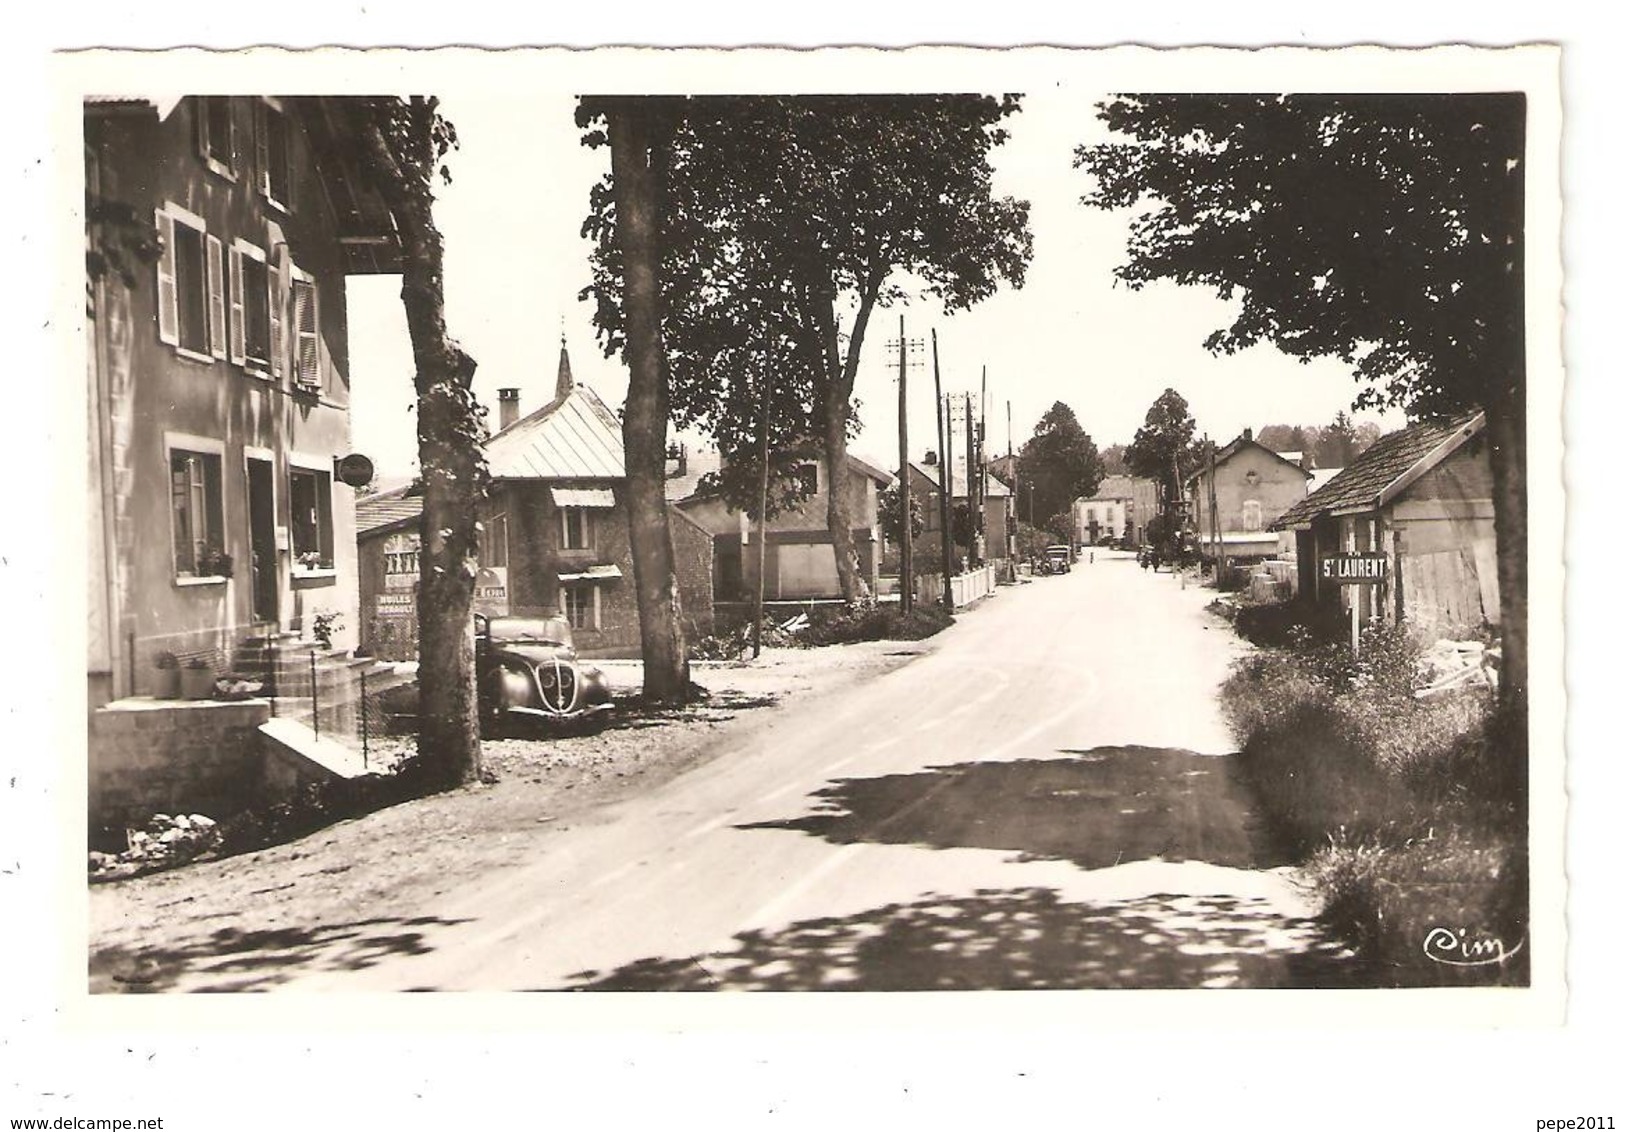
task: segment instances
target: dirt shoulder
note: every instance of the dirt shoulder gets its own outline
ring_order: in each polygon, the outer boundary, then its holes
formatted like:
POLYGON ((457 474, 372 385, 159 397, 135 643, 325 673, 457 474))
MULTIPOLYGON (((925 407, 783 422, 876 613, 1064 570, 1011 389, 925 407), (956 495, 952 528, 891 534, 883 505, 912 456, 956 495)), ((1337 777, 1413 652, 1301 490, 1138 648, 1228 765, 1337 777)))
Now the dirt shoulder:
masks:
MULTIPOLYGON (((618 718, 600 731, 552 738, 501 738, 483 744, 486 762, 499 781, 420 799, 331 826, 296 841, 239 856, 92 887, 89 896, 91 990, 140 990, 148 981, 145 954, 295 926, 408 915, 417 904, 472 877, 533 856, 544 837, 606 805, 660 784, 720 754, 725 743, 780 715, 898 667, 935 646, 929 641, 886 641, 812 649, 769 649, 755 661, 697 663, 692 678, 711 693, 710 698, 680 712, 653 718, 618 718)), ((642 670, 636 662, 607 662, 602 665, 618 697, 638 688, 642 670)))

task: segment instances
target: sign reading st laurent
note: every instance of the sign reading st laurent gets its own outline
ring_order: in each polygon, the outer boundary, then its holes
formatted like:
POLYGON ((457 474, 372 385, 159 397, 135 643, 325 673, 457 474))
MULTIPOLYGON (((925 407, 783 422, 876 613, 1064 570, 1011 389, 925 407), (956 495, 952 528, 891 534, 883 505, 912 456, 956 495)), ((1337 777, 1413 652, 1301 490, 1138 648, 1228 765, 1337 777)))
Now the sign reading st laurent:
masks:
POLYGON ((1320 560, 1320 576, 1323 581, 1341 585, 1378 584, 1388 581, 1389 562, 1386 555, 1381 553, 1346 553, 1322 556, 1320 560))

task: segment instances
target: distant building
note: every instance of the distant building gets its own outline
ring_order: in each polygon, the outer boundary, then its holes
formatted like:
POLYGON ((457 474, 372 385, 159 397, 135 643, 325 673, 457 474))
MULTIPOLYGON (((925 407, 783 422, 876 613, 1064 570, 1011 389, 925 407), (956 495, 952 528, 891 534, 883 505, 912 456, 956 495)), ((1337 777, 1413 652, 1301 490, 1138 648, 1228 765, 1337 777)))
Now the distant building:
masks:
POLYGON ((1290 543, 1271 531, 1270 525, 1283 513, 1306 497, 1310 474, 1296 462, 1287 459, 1255 441, 1250 428, 1215 453, 1213 459, 1185 479, 1194 539, 1203 558, 1242 562, 1272 557, 1290 551, 1290 543))
MULTIPOLYGON (((585 656, 633 656, 641 650, 641 640, 625 505, 625 459, 619 421, 590 388, 574 380, 566 348, 561 348, 554 398, 531 414, 520 417, 517 387, 499 391, 499 430, 485 445, 493 483, 481 514, 480 572, 476 580, 475 609, 490 615, 563 614, 571 623, 577 649, 585 656)), ((416 591, 421 530, 421 500, 404 494, 367 500, 361 505, 363 643, 387 660, 416 657, 416 591)), ((707 533, 679 511, 669 510, 682 611, 691 640, 709 634, 712 628, 711 543, 707 533)))
POLYGON ((1499 621, 1500 599, 1488 448, 1482 412, 1417 425, 1381 437, 1337 475, 1277 518, 1273 526, 1296 539, 1300 597, 1349 609, 1355 599, 1361 602, 1361 618, 1379 615, 1415 626, 1426 636, 1469 634, 1499 621), (1388 558, 1388 582, 1372 586, 1344 586, 1322 581, 1319 566, 1322 557, 1347 552, 1379 552, 1388 558))
POLYGON ((1120 540, 1127 546, 1138 546, 1143 539, 1146 526, 1160 511, 1158 486, 1155 480, 1124 475, 1104 476, 1092 497, 1076 500, 1073 505, 1073 523, 1079 542, 1084 545, 1096 545, 1108 540, 1120 540))

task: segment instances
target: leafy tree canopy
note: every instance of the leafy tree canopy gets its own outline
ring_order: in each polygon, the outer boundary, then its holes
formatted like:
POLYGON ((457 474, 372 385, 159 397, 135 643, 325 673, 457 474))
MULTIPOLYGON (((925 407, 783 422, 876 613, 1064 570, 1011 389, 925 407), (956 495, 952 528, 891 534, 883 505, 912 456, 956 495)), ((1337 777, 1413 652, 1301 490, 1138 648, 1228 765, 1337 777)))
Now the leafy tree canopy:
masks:
POLYGON ((1023 508, 1029 514, 1050 515, 1067 513, 1073 500, 1092 495, 1105 472, 1094 443, 1069 406, 1058 401, 1047 410, 1036 426, 1034 434, 1022 447, 1020 457, 1020 488, 1025 498, 1023 508))
POLYGON ((1521 222, 1524 95, 1520 94, 1446 95, 1121 96, 1099 107, 1101 120, 1129 140, 1079 147, 1076 162, 1096 179, 1084 203, 1103 208, 1139 207, 1119 277, 1136 289, 1154 280, 1213 286, 1222 299, 1240 298, 1237 318, 1206 341, 1211 351, 1234 352, 1265 340, 1298 358, 1337 357, 1373 386, 1362 392, 1359 404, 1394 403, 1426 416, 1484 404, 1486 386, 1503 389, 1521 380, 1522 330, 1521 222))
MULTIPOLYGON (((1007 137, 1001 122, 1020 107, 1016 97, 936 96, 722 97, 673 100, 682 116, 666 159, 662 239, 663 335, 668 357, 669 409, 676 425, 706 431, 729 456, 756 450, 763 382, 772 402, 769 445, 777 450, 814 438, 838 460, 858 422, 852 387, 871 312, 907 294, 897 278, 907 274, 922 293, 958 310, 990 296, 1001 282, 1021 285, 1032 248, 1027 202, 992 194, 989 152, 1007 137)), ((595 319, 606 351, 615 354, 625 341, 611 184, 595 186, 582 233, 596 242, 592 284, 582 293, 597 300, 595 319)), ((741 506, 753 497, 746 484, 723 483, 731 502, 741 506)))
POLYGON ((1189 411, 1187 401, 1174 389, 1168 388, 1150 405, 1143 424, 1126 450, 1124 458, 1133 475, 1154 480, 1159 484, 1165 501, 1179 498, 1182 493, 1181 481, 1193 471, 1202 453, 1196 440, 1196 424, 1189 411))

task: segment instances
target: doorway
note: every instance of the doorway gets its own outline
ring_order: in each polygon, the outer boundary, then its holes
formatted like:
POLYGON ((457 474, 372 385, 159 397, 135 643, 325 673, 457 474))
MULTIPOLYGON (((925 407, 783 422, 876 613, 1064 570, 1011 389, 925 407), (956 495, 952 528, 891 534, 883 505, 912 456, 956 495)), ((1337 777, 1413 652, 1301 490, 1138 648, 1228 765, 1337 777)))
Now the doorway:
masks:
POLYGON ((250 457, 247 461, 249 535, 253 618, 258 622, 279 622, 279 596, 275 512, 274 470, 272 461, 250 457))

